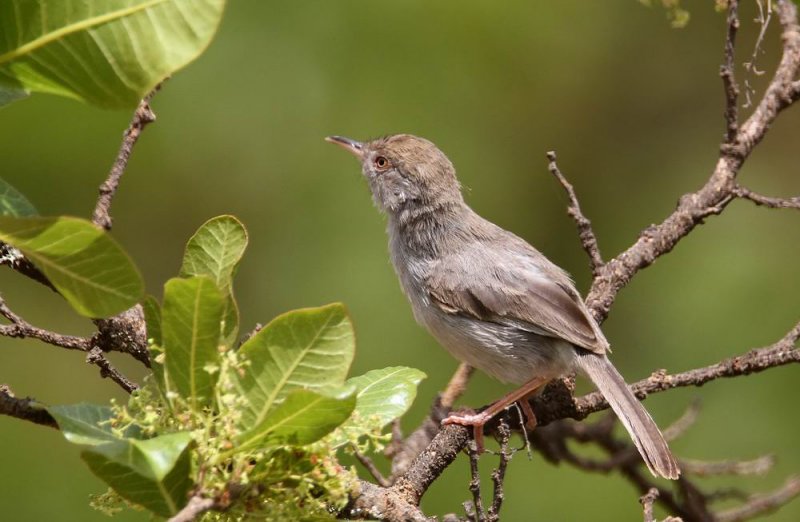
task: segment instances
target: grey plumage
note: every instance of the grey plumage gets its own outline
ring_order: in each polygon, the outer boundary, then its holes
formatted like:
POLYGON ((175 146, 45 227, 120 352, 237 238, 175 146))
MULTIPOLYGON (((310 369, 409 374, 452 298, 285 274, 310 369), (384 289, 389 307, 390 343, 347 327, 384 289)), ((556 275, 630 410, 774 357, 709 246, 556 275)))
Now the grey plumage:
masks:
MULTIPOLYGON (((359 156, 376 205, 387 214, 391 259, 416 318, 452 355, 502 381, 518 384, 529 383, 531 391, 540 384, 580 368, 593 381, 621 420, 653 475, 676 479, 679 474, 678 466, 657 426, 608 359, 609 345, 567 274, 524 240, 480 217, 464 202, 452 163, 431 142, 411 135, 396 135, 364 143, 338 137, 328 138, 359 156)), ((485 419, 471 419, 468 425, 481 426, 485 419)))

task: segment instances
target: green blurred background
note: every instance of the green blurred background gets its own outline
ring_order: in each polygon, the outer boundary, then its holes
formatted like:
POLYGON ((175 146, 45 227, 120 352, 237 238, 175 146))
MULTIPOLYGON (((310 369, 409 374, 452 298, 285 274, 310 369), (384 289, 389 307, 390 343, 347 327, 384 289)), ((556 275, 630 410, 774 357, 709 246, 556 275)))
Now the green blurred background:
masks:
MULTIPOLYGON (((584 292, 590 276, 562 192, 547 172, 544 152, 554 148, 596 229, 604 255, 611 256, 631 244, 640 229, 667 216, 681 194, 699 187, 712 171, 723 130, 723 98, 718 74, 725 22, 708 1, 687 3, 693 19, 684 30, 671 29, 662 10, 632 1, 382 2, 317 0, 288 2, 232 2, 211 49, 167 83, 153 104, 159 120, 143 134, 113 207, 114 233, 138 263, 153 294, 178 270, 184 242, 205 219, 225 212, 238 215, 250 230, 251 243, 236 280, 244 329, 292 308, 344 301, 351 311, 359 340, 353 373, 391 365, 417 366, 429 374, 404 425, 413 429, 457 364, 414 322, 388 260, 384 227, 352 158, 321 140, 330 133, 362 138, 407 131, 433 139, 456 164, 469 203, 484 216, 527 239, 571 272, 584 292)), ((645 377, 652 369, 684 370, 778 340, 798 319, 800 216, 789 211, 772 211, 735 201, 721 217, 712 217, 673 252, 642 273, 620 295, 604 328, 615 349, 612 359, 629 381, 645 377)), ((43 214, 91 215, 98 184, 104 179, 131 114, 98 110, 69 100, 39 95, 0 110, 0 175, 28 196, 43 214)), ((681 458, 749 458, 773 452, 780 460, 769 476, 702 481, 706 487, 724 484, 762 492, 800 470, 796 397, 798 368, 784 367, 758 375, 650 397, 646 404, 662 426, 674 420, 696 396, 702 398, 703 412, 696 426, 672 446, 681 458)), ((105 490, 83 465, 76 450, 55 431, 0 416, 0 518, 11 521, 92 521, 106 518, 87 507, 88 494, 105 490)), ((640 520, 642 514, 635 490, 621 478, 580 472, 518 455, 509 468, 503 520, 640 520)), ((0 382, 47 403, 102 402, 122 394, 79 355, 32 341, 1 338, 0 382)), ((800 110, 792 109, 781 117, 747 163, 740 178, 748 186, 774 196, 800 194, 797 157, 800 110)), ((34 324, 69 333, 88 334, 92 328, 47 290, 7 270, 0 271, 0 288, 11 307, 34 324)), ((458 511, 469 497, 467 468, 462 458, 428 492, 422 506, 430 515, 458 511)), ((482 375, 476 377, 462 403, 478 407, 506 390, 482 375)), ((739 61, 751 53, 756 33, 754 3, 743 6, 739 61)), ((775 19, 759 66, 770 70, 780 45, 775 19)), ((774 515, 772 520, 800 520, 800 501, 774 515)), ((141 368, 118 356, 119 366, 140 379, 141 368)), ((144 520, 144 514, 127 513, 118 520, 144 520)), ((488 473, 495 460, 487 456, 481 463, 488 473)), ((749 78, 758 89, 767 76, 749 78)))

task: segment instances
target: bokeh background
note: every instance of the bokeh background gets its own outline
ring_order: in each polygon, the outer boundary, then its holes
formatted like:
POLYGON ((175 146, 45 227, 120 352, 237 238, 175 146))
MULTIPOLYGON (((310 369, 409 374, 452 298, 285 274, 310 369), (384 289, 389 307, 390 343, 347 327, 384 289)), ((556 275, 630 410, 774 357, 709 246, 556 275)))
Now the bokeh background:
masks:
MULTIPOLYGON (((685 30, 671 29, 663 10, 632 1, 379 2, 317 0, 297 2, 231 2, 216 41, 200 59, 169 81, 153 103, 159 120, 144 133, 113 206, 114 233, 142 269, 150 292, 160 295, 163 282, 177 272, 185 240, 206 219, 225 212, 237 215, 248 226, 252 240, 236 281, 244 329, 292 308, 342 301, 349 307, 357 330, 358 350, 353 373, 390 365, 417 366, 429 374, 404 425, 412 430, 457 365, 414 321, 388 261, 383 219, 374 209, 354 159, 321 140, 330 133, 363 138, 408 131, 434 140, 456 164, 469 203, 484 216, 524 237, 573 274, 584 292, 590 275, 572 223, 565 214, 565 196, 547 172, 544 152, 554 148, 596 229, 604 255, 612 256, 633 242, 639 230, 669 214, 681 194, 698 188, 712 171, 723 130, 723 97, 718 75, 725 21, 709 2, 688 3, 692 18, 685 30)), ((800 216, 736 201, 719 217, 712 217, 672 252, 642 273, 620 295, 604 328, 615 349, 612 359, 629 381, 644 377, 654 369, 685 370, 776 341, 798 320, 800 216)), ((0 175, 28 196, 43 214, 88 216, 131 114, 106 112, 65 99, 38 95, 0 110, 0 175)), ((646 404, 662 426, 674 420, 695 397, 703 400, 700 421, 672 447, 680 457, 711 459, 747 458, 773 452, 780 460, 769 476, 703 481, 706 487, 724 484, 758 492, 778 486, 788 474, 800 472, 796 367, 784 367, 762 374, 650 397, 646 404)), ((76 450, 54 431, 0 416, 0 518, 11 521, 92 521, 106 518, 87 507, 88 494, 105 490, 83 465, 76 450)), ((584 473, 517 455, 509 471, 503 520, 641 520, 636 491, 620 477, 584 473)), ((32 341, 1 338, 0 382, 47 403, 102 402, 122 394, 79 355, 32 341)), ((799 108, 783 114, 743 169, 741 181, 763 193, 786 196, 800 193, 798 160, 799 108)), ((47 290, 7 270, 0 271, 0 289, 12 308, 36 325, 84 335, 92 328, 47 290)), ((469 498, 467 466, 462 458, 428 492, 422 506, 429 513, 461 512, 461 502, 469 498)), ((479 374, 462 402, 476 407, 498 397, 506 388, 479 374)), ((739 61, 751 53, 756 33, 754 2, 744 2, 739 61)), ((758 64, 769 71, 779 48, 777 20, 773 20, 758 64)), ((775 521, 800 520, 800 501, 772 516, 775 521)), ((141 379, 141 368, 118 356, 119 367, 141 379)), ((145 520, 143 513, 126 513, 118 520, 145 520)), ((749 79, 758 90, 768 75, 749 79)), ((495 461, 487 456, 481 463, 487 472, 495 461)))

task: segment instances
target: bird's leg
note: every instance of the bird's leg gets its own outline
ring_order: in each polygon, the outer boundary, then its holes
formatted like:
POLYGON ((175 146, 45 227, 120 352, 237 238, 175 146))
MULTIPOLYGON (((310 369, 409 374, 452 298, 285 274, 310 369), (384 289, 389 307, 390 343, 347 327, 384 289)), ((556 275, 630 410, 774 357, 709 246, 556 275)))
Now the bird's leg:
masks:
POLYGON ((515 402, 520 401, 522 408, 528 418, 528 422, 533 421, 535 426, 535 416, 526 400, 522 400, 535 392, 549 381, 541 377, 535 377, 517 389, 507 394, 495 402, 486 409, 478 413, 464 414, 452 414, 442 420, 442 425, 456 424, 464 426, 473 426, 473 436, 479 453, 483 452, 483 426, 496 415, 515 402))
POLYGON ((529 400, 539 389, 535 390, 518 401, 517 401, 521 408, 526 418, 525 421, 525 426, 528 430, 533 431, 537 427, 538 423, 536 416, 530 404, 529 400))

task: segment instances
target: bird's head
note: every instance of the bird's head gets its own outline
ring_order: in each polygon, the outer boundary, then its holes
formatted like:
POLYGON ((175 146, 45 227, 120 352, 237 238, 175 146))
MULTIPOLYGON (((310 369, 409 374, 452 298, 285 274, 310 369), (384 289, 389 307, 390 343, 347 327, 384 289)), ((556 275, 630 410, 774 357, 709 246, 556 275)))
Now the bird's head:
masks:
POLYGON ((395 214, 421 207, 437 207, 464 202, 452 163, 431 141, 408 134, 398 134, 362 142, 334 135, 325 139, 329 142, 335 143, 356 156, 361 161, 362 171, 368 182, 376 205, 387 214, 395 214))

